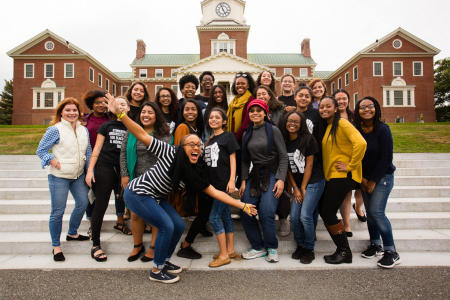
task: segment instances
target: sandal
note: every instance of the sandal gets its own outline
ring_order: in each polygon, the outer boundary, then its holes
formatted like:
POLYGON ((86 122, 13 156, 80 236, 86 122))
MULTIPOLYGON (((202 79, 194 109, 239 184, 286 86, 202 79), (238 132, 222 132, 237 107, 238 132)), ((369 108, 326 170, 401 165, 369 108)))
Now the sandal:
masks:
MULTIPOLYGON (((145 255, 141 257, 141 261, 144 262, 148 262, 153 261, 154 258, 149 257, 145 255)), ((149 249, 153 249, 154 251, 155 247, 153 246, 149 246, 149 249)))
POLYGON ((134 248, 141 248, 138 252, 138 253, 134 255, 130 255, 127 259, 128 262, 132 262, 137 260, 141 254, 145 252, 145 246, 144 248, 143 243, 141 243, 137 245, 134 245, 134 248))
POLYGON ((113 228, 118 231, 126 235, 131 235, 132 233, 130 229, 128 228, 127 224, 123 223, 116 223, 116 224, 113 228))
POLYGON ((107 258, 106 254, 102 251, 102 252, 95 255, 95 253, 103 249, 99 246, 96 246, 91 249, 91 257, 94 259, 98 262, 103 262, 107 260, 107 258))

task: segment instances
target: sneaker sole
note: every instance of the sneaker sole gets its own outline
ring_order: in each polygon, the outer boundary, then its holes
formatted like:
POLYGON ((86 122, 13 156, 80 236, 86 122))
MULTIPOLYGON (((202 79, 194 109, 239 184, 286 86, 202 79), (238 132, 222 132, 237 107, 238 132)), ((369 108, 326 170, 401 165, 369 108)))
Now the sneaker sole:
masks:
POLYGON ((149 275, 149 279, 152 281, 168 284, 174 283, 179 281, 181 277, 177 276, 174 278, 170 280, 161 280, 153 278, 150 276, 149 275))
POLYGON ((395 267, 395 265, 397 265, 401 263, 401 259, 400 258, 396 261, 394 261, 394 264, 390 265, 383 265, 379 263, 377 263, 378 266, 382 268, 391 269, 395 267))
POLYGON ((166 272, 172 274, 178 274, 182 272, 184 270, 180 267, 179 269, 175 270, 167 270, 166 268, 166 272))
POLYGON ((265 257, 266 255, 267 254, 262 254, 260 255, 248 257, 244 257, 246 256, 242 255, 242 259, 243 258, 247 260, 255 259, 261 257, 265 257))
POLYGON ((365 254, 361 253, 361 257, 368 259, 370 259, 376 257, 382 257, 384 254, 384 252, 377 252, 375 255, 371 256, 363 255, 365 254))
POLYGON ((267 262, 272 263, 277 263, 280 261, 278 260, 266 260, 267 262))

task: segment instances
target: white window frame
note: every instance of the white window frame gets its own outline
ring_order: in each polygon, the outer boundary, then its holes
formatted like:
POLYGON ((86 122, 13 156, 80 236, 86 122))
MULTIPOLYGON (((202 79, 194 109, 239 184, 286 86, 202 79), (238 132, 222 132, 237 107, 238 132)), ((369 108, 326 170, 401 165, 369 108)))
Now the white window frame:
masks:
POLYGON ((33 105, 32 109, 55 109, 59 103, 58 100, 59 92, 61 100, 65 98, 65 88, 44 88, 38 87, 40 88, 33 88, 33 105), (52 93, 53 95, 53 106, 51 107, 45 107, 45 93, 52 93), (38 93, 39 95, 39 103, 37 103, 38 97, 38 93))
POLYGON ((277 73, 277 69, 275 68, 269 68, 275 78, 277 75, 276 76, 277 73))
POLYGON ((299 68, 299 75, 301 78, 305 78, 308 77, 308 68, 299 68))
POLYGON ((95 83, 95 70, 91 67, 89 67, 89 81, 92 81, 90 82, 95 83), (92 78, 91 75, 91 70, 92 72, 92 78))
POLYGON ((177 85, 171 85, 171 89, 174 91, 175 95, 178 95, 178 90, 179 86, 177 85))
POLYGON ((177 69, 171 69, 171 77, 174 78, 176 77, 176 74, 175 73, 177 69))
POLYGON ((163 85, 155 85, 155 96, 159 89, 160 89, 164 87, 163 85))
POLYGON ((109 92, 110 85, 109 84, 109 79, 105 79, 105 90, 109 92))
POLYGON ((155 69, 155 78, 164 78, 164 70, 162 69, 155 69), (160 73, 160 77, 159 75, 160 73))
POLYGON ((349 84, 349 72, 346 72, 344 76, 344 82, 345 86, 348 86, 349 84))
POLYGON ((335 90, 335 82, 332 82, 331 85, 331 94, 333 94, 335 90))
POLYGON ((355 92, 353 95, 353 109, 355 108, 356 104, 359 99, 358 96, 358 92, 355 92))
POLYGON ((393 87, 384 87, 383 90, 383 107, 415 107, 415 88, 410 86, 403 87, 399 87, 395 86, 393 87), (396 105, 395 102, 394 95, 395 91, 402 91, 403 93, 402 98, 403 96, 403 104, 401 105, 396 105), (408 105, 408 91, 410 94, 410 105, 408 105), (387 102, 387 98, 389 95, 389 105, 387 102))
POLYGON ((55 64, 53 63, 45 63, 44 66, 44 78, 54 78, 55 76, 55 64), (53 69, 52 70, 52 76, 50 77, 47 76, 47 66, 48 66, 51 65, 53 69))
POLYGON ((139 69, 139 78, 147 78, 147 69, 139 69))
POLYGON ((353 69, 353 81, 357 81, 359 76, 359 73, 358 66, 354 66, 353 69), (356 72, 355 71, 356 69, 356 72), (356 74, 356 77, 355 75, 356 74))
POLYGON ((129 86, 121 86, 121 95, 124 96, 125 96, 126 93, 129 88, 129 86))
POLYGON ((403 76, 403 61, 393 61, 392 64, 392 73, 394 77, 403 76), (400 72, 401 70, 401 74, 395 74, 395 64, 398 63, 399 63, 401 67, 400 72))
POLYGON ((113 96, 116 96, 116 85, 114 82, 112 85, 112 90, 113 96))
POLYGON ((291 74, 292 76, 292 68, 283 68, 283 74, 286 75, 287 74, 291 74))
POLYGON ((337 85, 338 89, 342 89, 342 79, 340 76, 337 81, 337 85))
POLYGON ((75 64, 73 63, 64 63, 64 78, 75 78, 75 64), (72 65, 72 76, 67 76, 67 67, 68 65, 72 65))
POLYGON ((98 86, 101 87, 102 87, 103 83, 103 77, 101 73, 98 73, 97 79, 98 81, 98 86))
POLYGON ((373 61, 373 76, 376 77, 383 77, 383 62, 381 61, 373 61), (375 64, 381 64, 381 74, 375 74, 375 64))
POLYGON ((419 76, 423 76, 423 61, 413 61, 412 65, 413 75, 414 76, 418 77, 419 76), (416 63, 420 63, 421 67, 420 66, 421 70, 420 68, 421 73, 418 75, 415 74, 415 65, 416 63))
POLYGON ((24 63, 24 78, 30 78, 34 78, 34 72, 35 68, 34 67, 34 63, 24 63), (32 75, 29 77, 27 75, 27 66, 31 66, 32 68, 32 75))
POLYGON ((236 55, 236 40, 227 39, 225 40, 211 40, 211 56, 217 55, 221 52, 226 52, 233 55, 236 55), (221 49, 226 50, 224 51, 220 51, 221 49), (222 48, 221 47, 221 46, 227 46, 222 48))

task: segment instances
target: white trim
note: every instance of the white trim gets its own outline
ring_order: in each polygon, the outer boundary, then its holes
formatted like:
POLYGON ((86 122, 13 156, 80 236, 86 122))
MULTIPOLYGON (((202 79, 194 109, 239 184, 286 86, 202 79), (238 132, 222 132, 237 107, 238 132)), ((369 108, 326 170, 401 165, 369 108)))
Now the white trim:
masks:
POLYGON ((56 64, 52 63, 45 63, 44 66, 44 78, 54 78, 55 76, 55 67, 54 65, 56 64), (51 77, 46 75, 47 71, 47 65, 52 65, 52 75, 51 77))
POLYGON ((46 51, 53 51, 55 47, 55 43, 54 42, 49 40, 50 41, 46 41, 44 44, 44 47, 46 51), (51 45, 51 49, 48 49, 47 45, 51 45))
POLYGON ((109 83, 109 79, 106 78, 105 81, 105 90, 109 92, 109 87, 110 89, 109 83))
POLYGON ((373 77, 382 77, 383 75, 383 61, 373 61, 373 77), (375 74, 375 64, 377 63, 381 64, 381 74, 378 74, 380 75, 375 74))
POLYGON ((352 70, 353 70, 353 74, 352 78, 353 76, 353 81, 357 81, 359 77, 359 70, 357 65, 355 66, 354 66, 352 70), (356 78, 355 75, 355 68, 356 70, 356 78))
POLYGON ((141 78, 147 78, 147 69, 139 69, 139 73, 138 77, 141 78))
POLYGON ((164 70, 162 69, 155 69, 155 78, 164 78, 164 70), (162 76, 158 76, 159 72, 161 75, 162 76))
POLYGON ((307 78, 308 76, 308 68, 301 67, 300 69, 299 67, 299 77, 302 78, 307 78), (305 74, 302 75, 302 70, 303 70, 305 74))
POLYGON ((89 67, 89 76, 88 74, 89 78, 89 81, 93 83, 95 83, 95 70, 91 67, 89 67), (92 71, 92 80, 91 77, 91 69, 92 71))
POLYGON ((220 39, 221 33, 218 38, 219 39, 212 39, 211 42, 211 56, 217 55, 218 54, 224 52, 228 53, 232 55, 236 55, 236 40, 234 39, 220 39), (221 48, 221 46, 226 46, 226 48, 221 48), (220 51, 221 49, 226 50, 224 51, 220 51))
POLYGON ((55 83, 52 80, 48 79, 45 82, 44 80, 45 84, 47 81, 51 83, 50 86, 52 87, 42 87, 45 86, 44 84, 40 87, 38 87, 32 88, 33 92, 33 105, 32 109, 55 109, 59 102, 58 99, 59 94, 60 96, 60 100, 64 99, 65 95, 65 88, 63 87, 56 87, 55 83), (45 106, 45 93, 48 93, 53 95, 53 105, 48 107, 45 106), (39 98, 39 104, 38 101, 38 96, 39 98))
POLYGON ((394 39, 392 42, 392 47, 395 49, 399 49, 401 48, 403 44, 401 40, 399 39, 394 39), (397 41, 399 44, 398 48, 397 46, 396 48, 395 44, 397 41))
POLYGON ((34 63, 24 63, 24 78, 28 79, 29 78, 34 78, 34 72, 35 68, 34 67, 34 63), (27 75, 26 68, 28 66, 32 66, 32 76, 30 77, 25 76, 27 75))
POLYGON ((342 89, 342 79, 340 76, 337 81, 337 85, 338 89, 342 89))
POLYGON ((102 87, 103 83, 103 77, 101 73, 98 73, 97 78, 98 83, 97 81, 97 83, 99 87, 102 87))
POLYGON ((347 86, 349 85, 350 78, 349 76, 349 72, 346 72, 344 75, 344 85, 347 86))
POLYGON ((292 74, 293 76, 292 69, 293 68, 283 68, 283 75, 290 74, 292 74))
POLYGON ((393 61, 392 64, 392 73, 394 77, 403 76, 403 61, 393 61), (401 74, 395 74, 395 65, 396 63, 400 63, 401 67, 401 74))
POLYGON ((353 109, 355 109, 357 101, 359 100, 359 97, 358 92, 355 92, 353 95, 353 109))
POLYGON ((417 77, 418 76, 423 76, 423 61, 413 61, 412 64, 412 75, 417 77), (420 71, 421 71, 419 75, 416 75, 415 72, 415 63, 420 63, 421 67, 420 66, 420 71))
POLYGON ((126 93, 129 88, 129 86, 121 86, 121 95, 124 96, 125 96, 126 93))
POLYGON ((155 96, 159 89, 160 89, 164 87, 163 85, 155 85, 155 96))
POLYGON ((331 94, 333 94, 336 89, 335 88, 335 82, 332 82, 331 85, 331 94))
POLYGON ((403 86, 405 87, 397 86, 384 86, 383 89, 383 107, 415 107, 415 87, 413 86, 403 86), (401 91, 402 93, 402 103, 404 103, 400 105, 396 105, 395 102, 394 96, 395 92, 399 92, 401 91), (408 91, 410 94, 410 105, 408 105, 408 91), (389 105, 387 102, 387 98, 389 95, 389 105))
POLYGON ((114 82, 112 85, 112 90, 113 96, 116 96, 116 85, 114 82))
POLYGON ((171 71, 171 78, 176 78, 176 74, 177 68, 172 68, 171 71))
POLYGON ((64 78, 75 78, 75 64, 73 63, 64 63, 64 78), (72 76, 70 77, 71 76, 66 76, 67 74, 67 65, 72 65, 72 76))

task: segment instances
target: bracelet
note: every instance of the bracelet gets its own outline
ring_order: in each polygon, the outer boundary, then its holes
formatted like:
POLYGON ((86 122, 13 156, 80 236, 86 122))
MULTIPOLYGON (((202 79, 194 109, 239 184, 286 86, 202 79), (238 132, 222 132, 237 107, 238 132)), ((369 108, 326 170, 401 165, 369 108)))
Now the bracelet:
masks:
POLYGON ((242 209, 242 211, 243 211, 248 214, 252 211, 251 210, 247 203, 244 203, 244 205, 242 209))
POLYGON ((117 119, 121 119, 125 114, 124 112, 119 113, 121 114, 116 115, 117 117, 117 119))

